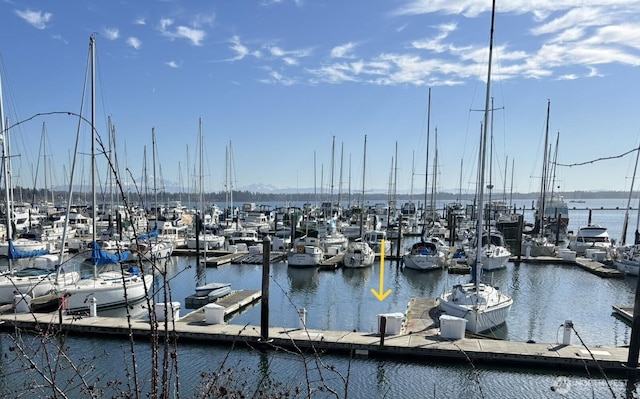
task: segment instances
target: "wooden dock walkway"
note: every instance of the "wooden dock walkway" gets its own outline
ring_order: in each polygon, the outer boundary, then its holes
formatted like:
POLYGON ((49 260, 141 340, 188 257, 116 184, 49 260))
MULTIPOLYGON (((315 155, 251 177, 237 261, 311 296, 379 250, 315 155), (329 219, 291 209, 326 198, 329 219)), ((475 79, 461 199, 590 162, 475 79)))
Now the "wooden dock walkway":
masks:
POLYGON ((555 256, 540 256, 527 258, 523 256, 518 259, 518 257, 513 257, 509 260, 514 263, 548 264, 552 263, 555 264, 565 264, 576 265, 589 272, 603 278, 624 278, 625 273, 619 270, 609 267, 605 264, 585 257, 577 256, 575 261, 565 260, 555 256))
MULTIPOLYGON (((516 342, 470 337, 454 340, 446 339, 440 336, 435 310, 435 300, 426 298, 413 298, 408 305, 403 329, 399 334, 382 336, 377 333, 274 327, 268 328, 268 337, 261 337, 261 326, 222 324, 207 324, 205 309, 200 309, 174 321, 158 323, 158 334, 164 336, 166 327, 169 334, 179 337, 180 342, 194 341, 226 345, 234 345, 240 343, 265 349, 315 350, 319 353, 328 352, 366 356, 431 360, 440 359, 477 364, 483 363, 508 365, 512 367, 568 369, 581 373, 587 370, 596 376, 602 369, 609 375, 616 372, 624 373, 628 352, 627 347, 609 347, 516 342)), ((21 328, 32 330, 51 328, 70 333, 128 337, 130 332, 136 336, 148 338, 152 328, 148 319, 133 319, 130 326, 126 318, 82 317, 52 313, 10 313, 0 315, 0 328, 10 330, 21 328)), ((224 311, 232 312, 239 302, 230 297, 224 311)))

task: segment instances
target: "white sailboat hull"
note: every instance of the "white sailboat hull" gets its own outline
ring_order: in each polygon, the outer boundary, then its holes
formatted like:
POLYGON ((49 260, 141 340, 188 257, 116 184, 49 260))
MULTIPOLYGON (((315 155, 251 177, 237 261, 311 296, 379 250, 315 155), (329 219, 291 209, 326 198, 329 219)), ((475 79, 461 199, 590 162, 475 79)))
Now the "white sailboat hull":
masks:
POLYGON ((73 284, 79 280, 79 273, 74 271, 70 272, 60 273, 56 280, 56 272, 31 276, 16 274, 11 275, 7 274, 0 276, 0 303, 12 303, 16 294, 26 294, 34 298, 48 294, 62 287, 73 284))
POLYGON ((353 242, 349 244, 349 245, 343 256, 343 263, 344 267, 349 268, 362 268, 372 266, 375 260, 375 253, 367 243, 361 242, 353 242))
POLYGON ((445 261, 445 257, 443 252, 438 251, 438 253, 433 255, 409 254, 405 254, 403 257, 404 266, 411 269, 420 270, 429 270, 440 269, 444 267, 445 261))
POLYGON ((88 310, 90 305, 90 300, 93 296, 96 300, 97 309, 120 306, 144 298, 147 294, 147 289, 152 288, 153 276, 147 273, 143 276, 129 275, 124 276, 124 282, 122 272, 117 271, 115 272, 104 272, 99 274, 97 278, 81 279, 74 284, 66 287, 63 291, 66 298, 66 310, 73 311, 88 310))
POLYGON ((502 293, 490 285, 479 284, 477 290, 474 283, 454 286, 453 290, 444 293, 438 298, 440 310, 449 315, 466 319, 467 320, 466 329, 473 333, 480 333, 494 328, 504 323, 508 315, 513 302, 512 298, 502 293))

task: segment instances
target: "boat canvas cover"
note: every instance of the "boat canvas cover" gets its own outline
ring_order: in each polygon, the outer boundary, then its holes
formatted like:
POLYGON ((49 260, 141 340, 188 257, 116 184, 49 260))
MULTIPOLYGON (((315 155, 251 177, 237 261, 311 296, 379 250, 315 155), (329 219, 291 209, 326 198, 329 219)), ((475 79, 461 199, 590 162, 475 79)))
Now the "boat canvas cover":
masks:
POLYGON ((158 231, 157 224, 152 231, 148 233, 138 235, 137 238, 137 239, 142 240, 148 240, 149 238, 153 238, 158 237, 158 231))
POLYGON ((92 244, 92 261, 94 265, 117 264, 115 263, 125 262, 131 252, 127 250, 118 254, 112 254, 107 252, 102 249, 98 243, 94 241, 92 244))
POLYGON ((16 248, 13 243, 13 240, 9 239, 8 241, 9 245, 8 256, 9 259, 17 259, 30 258, 45 255, 49 253, 49 250, 48 250, 22 251, 16 248))

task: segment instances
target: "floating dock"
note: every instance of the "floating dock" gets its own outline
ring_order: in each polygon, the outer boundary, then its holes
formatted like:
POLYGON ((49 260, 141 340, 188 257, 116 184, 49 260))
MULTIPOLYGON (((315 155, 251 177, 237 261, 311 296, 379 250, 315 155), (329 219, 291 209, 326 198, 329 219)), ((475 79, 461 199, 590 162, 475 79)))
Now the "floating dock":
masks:
MULTIPOLYGON (((222 324, 208 324, 203 307, 169 323, 159 322, 156 331, 161 336, 168 334, 182 341, 195 341, 226 345, 234 345, 240 343, 265 349, 313 350, 319 352, 333 352, 354 355, 377 357, 409 358, 413 360, 447 360, 477 364, 485 362, 492 364, 504 364, 512 367, 565 368, 580 372, 601 373, 627 372, 625 365, 629 348, 596 346, 566 345, 554 343, 528 343, 479 338, 475 336, 452 340, 443 338, 439 331, 438 313, 433 298, 412 298, 407 308, 401 333, 394 335, 347 331, 336 331, 280 327, 268 327, 266 337, 262 337, 261 326, 222 324)), ((52 313, 10 313, 0 315, 0 328, 11 330, 18 328, 41 331, 48 328, 69 333, 116 336, 127 339, 130 333, 136 336, 148 338, 153 326, 148 319, 136 319, 129 321, 125 318, 82 317, 52 313)), ((218 304, 225 307, 225 314, 230 314, 258 299, 258 295, 241 303, 229 296, 218 304)))
POLYGON ((559 257, 550 256, 527 257, 513 257, 509 260, 514 263, 550 264, 548 263, 577 265, 583 269, 603 278, 624 278, 625 273, 619 270, 609 267, 604 263, 596 261, 590 258, 578 256, 575 261, 569 260, 565 260, 559 257))

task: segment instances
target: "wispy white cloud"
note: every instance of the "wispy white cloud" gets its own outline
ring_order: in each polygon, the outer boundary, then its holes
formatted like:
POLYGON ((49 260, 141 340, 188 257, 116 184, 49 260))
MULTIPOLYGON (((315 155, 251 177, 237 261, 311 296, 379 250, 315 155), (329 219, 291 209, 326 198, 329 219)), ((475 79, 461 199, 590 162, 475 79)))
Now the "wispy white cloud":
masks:
POLYGON ((267 84, 276 84, 286 86, 290 86, 300 83, 296 79, 289 77, 285 76, 279 72, 266 67, 265 69, 268 73, 268 78, 260 79, 259 82, 267 84))
POLYGON ((164 18, 159 21, 158 28, 161 34, 172 39, 186 39, 196 46, 201 46, 203 41, 206 36, 206 32, 203 30, 186 26, 180 25, 174 27, 174 21, 168 18, 164 18))
POLYGON ((138 38, 134 37, 128 37, 126 41, 128 45, 135 49, 135 50, 139 50, 141 48, 142 44, 142 43, 138 38))
POLYGON ((438 31, 438 33, 435 37, 427 39, 417 40, 412 42, 412 46, 417 49, 425 50, 429 50, 433 51, 437 53, 441 53, 445 51, 449 48, 449 45, 444 43, 444 39, 448 37, 450 33, 455 31, 457 28, 457 23, 449 23, 447 24, 442 24, 436 27, 438 31))
POLYGON ((178 62, 172 60, 165 63, 168 66, 172 68, 180 68, 182 64, 182 62, 178 63, 178 62))
POLYGON ((262 0, 257 3, 261 6, 265 6, 278 5, 283 3, 285 1, 281 0, 262 0))
MULTIPOLYGON (((495 80, 505 80, 518 78, 568 80, 602 76, 599 66, 617 63, 640 67, 640 23, 636 23, 635 15, 640 14, 640 4, 629 0, 592 0, 586 5, 582 0, 543 0, 533 3, 528 0, 513 0, 497 5, 497 20, 505 15, 521 23, 529 18, 520 34, 529 35, 530 40, 498 35, 494 44, 495 80), (502 38, 515 41, 510 43, 502 38)), ((390 14, 400 21, 407 15, 432 14, 449 15, 449 21, 432 26, 436 32, 426 37, 410 40, 404 50, 367 54, 363 53, 357 44, 350 42, 333 47, 325 58, 310 58, 301 69, 299 58, 277 45, 262 46, 267 56, 261 59, 267 64, 277 58, 285 63, 276 73, 272 68, 268 70, 269 78, 264 81, 273 84, 307 84, 352 82, 383 85, 460 85, 471 79, 486 79, 479 71, 485 70, 488 54, 485 35, 470 35, 459 31, 463 21, 490 13, 491 3, 483 0, 409 0, 390 14), (298 76, 288 82, 284 77, 288 75, 298 76)), ((231 48, 237 55, 231 60, 241 60, 251 53, 249 48, 237 39, 231 48)), ((408 23, 395 30, 406 35, 408 23)))
POLYGON ((345 44, 332 48, 330 54, 330 58, 354 58, 354 55, 352 53, 356 46, 356 43, 350 42, 345 44))
POLYGON ((261 51, 250 51, 248 47, 244 45, 241 41, 241 39, 238 35, 234 35, 229 41, 230 45, 229 46, 230 50, 234 53, 234 56, 223 61, 228 61, 232 62, 241 60, 248 56, 252 56, 256 58, 261 58, 262 56, 261 51))
POLYGON ((15 13, 21 18, 34 27, 38 29, 45 29, 48 22, 50 22, 53 17, 53 14, 49 12, 35 11, 28 9, 23 11, 21 10, 15 10, 15 13))
POLYGON ((67 40, 62 37, 61 35, 57 34, 56 34, 51 37, 55 40, 57 40, 61 41, 65 44, 69 44, 67 40))
POLYGON ((144 17, 140 17, 134 21, 134 25, 146 25, 146 21, 144 17))
POLYGON ((264 50, 271 56, 271 59, 278 59, 282 60, 286 64, 292 66, 300 64, 300 59, 308 56, 313 52, 309 49, 286 50, 278 46, 270 44, 263 46, 264 50))
POLYGON ((102 34, 106 39, 111 40, 115 40, 119 38, 120 34, 119 29, 115 28, 105 28, 102 30, 102 34))

